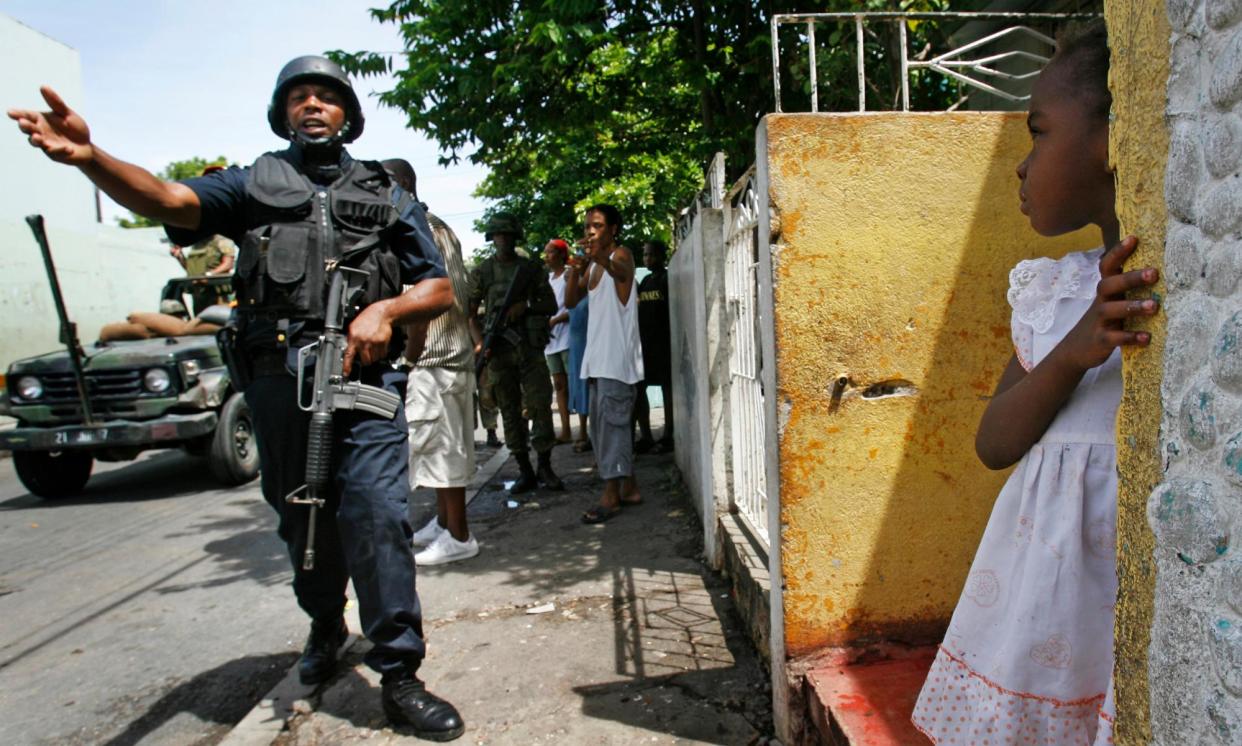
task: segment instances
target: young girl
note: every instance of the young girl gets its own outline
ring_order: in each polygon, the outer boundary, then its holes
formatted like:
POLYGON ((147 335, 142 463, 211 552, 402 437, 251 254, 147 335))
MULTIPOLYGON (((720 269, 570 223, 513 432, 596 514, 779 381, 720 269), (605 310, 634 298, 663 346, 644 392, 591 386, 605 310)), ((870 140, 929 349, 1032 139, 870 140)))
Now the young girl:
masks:
POLYGON ((939 744, 1111 744, 1112 726, 1111 685, 1113 613, 1117 587, 1114 556, 1117 485, 1114 428, 1121 392, 1119 345, 1147 346, 1149 334, 1124 330, 1123 321, 1157 313, 1154 300, 1126 300, 1126 291, 1152 285, 1158 277, 1153 268, 1124 272, 1121 267, 1137 246, 1133 236, 1121 241, 1114 205, 1114 180, 1107 161, 1109 94, 1107 87, 1108 47, 1102 23, 1062 36, 1054 56, 1034 86, 1028 120, 1032 149, 1019 168, 1021 209, 1040 235, 1059 235, 1093 223, 1109 248, 1020 262, 1011 273, 1008 295, 1015 352, 980 423, 975 449, 986 466, 997 469, 1019 463, 999 495, 947 633, 913 712, 914 725, 939 744))

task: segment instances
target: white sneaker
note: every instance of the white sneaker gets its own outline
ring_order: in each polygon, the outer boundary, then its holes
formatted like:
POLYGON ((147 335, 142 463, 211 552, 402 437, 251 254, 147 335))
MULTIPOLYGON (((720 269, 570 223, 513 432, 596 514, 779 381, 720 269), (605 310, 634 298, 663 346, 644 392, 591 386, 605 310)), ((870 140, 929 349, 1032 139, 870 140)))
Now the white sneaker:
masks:
POLYGON ((445 529, 427 548, 415 555, 415 561, 417 566, 433 566, 471 558, 479 554, 479 545, 472 534, 465 542, 458 541, 445 529))
POLYGON ((437 516, 433 516, 428 523, 414 534, 410 542, 412 547, 425 547, 430 545, 443 533, 447 533, 447 529, 439 525, 437 516))

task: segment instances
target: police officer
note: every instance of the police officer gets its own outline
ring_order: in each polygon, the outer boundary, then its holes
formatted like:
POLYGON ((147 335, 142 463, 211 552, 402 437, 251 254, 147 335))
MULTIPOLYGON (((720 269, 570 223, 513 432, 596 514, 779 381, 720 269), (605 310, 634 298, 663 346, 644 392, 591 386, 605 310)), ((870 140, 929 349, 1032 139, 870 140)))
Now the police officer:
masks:
POLYGON ((333 455, 335 487, 318 522, 314 569, 302 570, 309 510, 284 500, 304 482, 309 416, 298 407, 299 395, 291 366, 299 346, 314 340, 323 325, 326 269, 337 261, 366 272, 364 306, 348 325, 345 372, 400 396, 405 376, 388 363, 400 352, 399 325, 432 319, 452 304, 452 290, 439 260, 421 206, 394 187, 378 163, 353 160, 343 147, 363 133, 364 121, 357 98, 344 71, 326 58, 308 56, 294 59, 280 71, 269 107, 269 127, 291 146, 260 157, 250 168, 230 168, 180 183, 164 182, 138 166, 116 159, 91 142, 87 125, 50 87, 41 89, 50 111, 9 111, 31 143, 54 160, 75 166, 119 204, 164 224, 172 242, 184 246, 216 233, 230 237, 240 246, 235 281, 239 304, 238 358, 250 379, 244 393, 257 432, 264 496, 279 515, 279 531, 293 558, 295 596, 313 622, 299 670, 303 683, 316 685, 330 678, 346 632, 343 616, 347 580, 353 578, 364 632, 374 645, 365 661, 382 675, 382 704, 391 721, 412 726, 415 735, 435 740, 455 739, 465 728, 454 706, 427 691, 415 674, 425 653, 405 504, 407 491, 406 421, 401 410, 391 420, 353 410, 335 413, 333 455))
POLYGON ((548 339, 548 320, 557 311, 557 303, 541 264, 518 255, 516 243, 524 237, 520 221, 510 213, 498 212, 489 219, 485 229, 485 239, 493 242, 496 254, 483 260, 470 274, 469 317, 478 347, 475 354, 487 354, 486 373, 502 416, 505 443, 520 467, 520 477, 509 490, 515 494, 531 491, 541 484, 548 489, 563 490, 564 486, 551 466, 551 452, 555 442, 551 412, 552 389, 550 377, 543 351, 548 339), (483 330, 478 324, 478 309, 485 302, 485 318, 489 320, 504 314, 499 323, 505 329, 489 351, 482 351, 483 330), (500 308, 511 284, 520 272, 517 282, 520 292, 507 310, 500 308), (527 450, 528 437, 538 455, 538 469, 532 469, 527 450), (533 422, 530 435, 522 412, 524 405, 533 422))

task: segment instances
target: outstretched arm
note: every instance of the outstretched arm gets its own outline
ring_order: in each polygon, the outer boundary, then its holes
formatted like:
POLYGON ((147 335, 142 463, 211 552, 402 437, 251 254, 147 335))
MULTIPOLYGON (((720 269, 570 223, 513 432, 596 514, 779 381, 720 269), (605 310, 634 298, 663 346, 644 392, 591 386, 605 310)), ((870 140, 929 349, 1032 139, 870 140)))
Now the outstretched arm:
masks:
POLYGON ((1011 359, 981 420, 976 439, 976 451, 980 459, 990 469, 1002 469, 1016 463, 1043 435, 1088 370, 1104 363, 1116 348, 1125 345, 1142 347, 1150 343, 1150 334, 1124 330, 1124 320, 1154 315, 1158 309, 1157 301, 1124 298, 1128 291, 1154 285, 1159 273, 1153 268, 1122 272, 1123 265, 1137 246, 1137 239, 1129 237, 1106 252, 1100 261, 1101 276, 1095 300, 1077 324, 1055 348, 1029 372, 1025 371, 1015 356, 1011 359))
POLYGON ((170 225, 193 230, 199 227, 201 212, 199 199, 193 191, 184 185, 164 181, 142 168, 113 157, 91 142, 89 129, 82 117, 72 110, 51 87, 43 86, 40 90, 49 107, 47 112, 13 109, 6 113, 27 136, 31 145, 42 150, 51 160, 77 167, 101 190, 122 206, 151 219, 170 225))

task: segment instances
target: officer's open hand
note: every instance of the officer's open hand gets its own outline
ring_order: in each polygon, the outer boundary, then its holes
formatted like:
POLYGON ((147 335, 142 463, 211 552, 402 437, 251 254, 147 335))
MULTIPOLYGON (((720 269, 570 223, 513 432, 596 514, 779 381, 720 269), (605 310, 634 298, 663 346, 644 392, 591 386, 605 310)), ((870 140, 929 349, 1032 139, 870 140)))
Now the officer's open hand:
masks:
POLYGON ((385 311, 382 303, 375 303, 367 307, 356 317, 347 330, 347 343, 343 363, 343 375, 348 376, 351 372, 353 360, 357 359, 364 367, 387 359, 392 333, 392 324, 385 311))
POLYGON ((11 109, 6 112, 9 117, 17 122, 19 129, 26 134, 31 145, 41 149, 51 159, 58 162, 79 166, 89 163, 94 157, 88 126, 81 116, 68 107, 58 94, 50 86, 44 86, 39 90, 51 110, 42 112, 30 110, 11 109))

